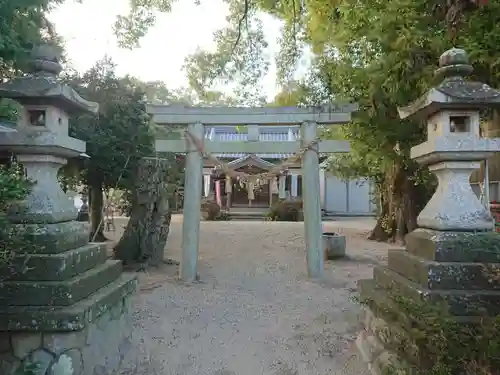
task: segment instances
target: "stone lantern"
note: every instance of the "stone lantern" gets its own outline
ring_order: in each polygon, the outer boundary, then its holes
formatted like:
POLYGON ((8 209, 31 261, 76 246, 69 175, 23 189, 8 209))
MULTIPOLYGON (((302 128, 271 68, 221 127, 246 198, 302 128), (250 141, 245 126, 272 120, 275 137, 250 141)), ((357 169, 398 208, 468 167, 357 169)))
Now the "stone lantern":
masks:
POLYGON ((73 220, 77 214, 77 210, 59 186, 57 175, 59 169, 66 164, 68 158, 78 157, 86 152, 85 142, 68 136, 68 118, 70 114, 82 112, 98 113, 98 104, 84 100, 72 88, 57 81, 57 76, 61 70, 56 50, 46 44, 32 50, 32 74, 17 78, 0 85, 0 97, 13 99, 23 105, 17 125, 17 132, 4 133, 0 138, 0 150, 12 152, 25 168, 27 177, 37 181, 22 210, 10 213, 10 221, 24 223, 27 215, 29 220, 35 220, 46 223, 73 220))
POLYGON ((368 362, 373 373, 382 374, 400 369, 419 368, 424 365, 427 356, 424 348, 418 346, 405 309, 398 302, 404 297, 424 306, 446 304, 450 315, 460 317, 464 324, 477 322, 479 317, 484 315, 497 316, 500 312, 500 283, 484 270, 500 268, 500 237, 492 230, 494 226, 493 218, 471 189, 469 178, 472 172, 479 167, 481 162, 499 150, 499 140, 480 138, 480 110, 500 105, 500 92, 484 84, 464 79, 473 69, 464 50, 454 48, 441 55, 436 73, 443 81, 406 108, 399 108, 400 117, 427 121, 427 141, 412 148, 411 157, 427 167, 437 176, 439 184, 435 193, 418 217, 418 228, 405 237, 406 250, 389 250, 387 266, 375 266, 373 279, 360 280, 358 284, 360 299, 367 302, 363 310, 365 329, 358 335, 357 344, 364 359, 368 362), (398 316, 398 322, 385 320, 390 316, 398 316))
POLYGON ((27 363, 37 363, 37 374, 92 375, 98 373, 111 373, 119 367, 130 339, 130 315, 131 297, 136 287, 136 277, 123 275, 121 262, 108 259, 105 244, 89 243, 89 223, 76 221, 77 209, 62 190, 57 178, 57 171, 71 158, 78 157, 85 153, 85 142, 68 136, 68 119, 71 114, 88 112, 96 115, 99 104, 84 100, 72 88, 57 79, 61 68, 59 56, 52 47, 45 45, 33 49, 31 74, 0 84, 0 97, 13 99, 23 105, 15 131, 0 133, 0 151, 13 153, 25 169, 26 176, 35 182, 27 199, 8 213, 8 219, 14 225, 10 238, 18 238, 20 246, 10 249, 14 256, 9 267, 0 267, 0 374, 10 374, 27 363))
POLYGON ((469 178, 472 172, 480 167, 480 163, 491 156, 499 148, 495 139, 480 138, 480 111, 487 106, 500 106, 500 92, 483 83, 467 81, 463 78, 472 72, 473 68, 469 64, 467 54, 463 50, 454 48, 444 53, 440 58, 440 67, 435 73, 444 78, 443 82, 409 106, 399 110, 401 118, 417 118, 427 121, 427 141, 412 148, 411 157, 421 164, 426 166, 437 176, 439 185, 434 195, 419 215, 417 223, 419 227, 440 230, 486 231, 494 229, 494 222, 490 213, 479 200, 471 188, 469 178))

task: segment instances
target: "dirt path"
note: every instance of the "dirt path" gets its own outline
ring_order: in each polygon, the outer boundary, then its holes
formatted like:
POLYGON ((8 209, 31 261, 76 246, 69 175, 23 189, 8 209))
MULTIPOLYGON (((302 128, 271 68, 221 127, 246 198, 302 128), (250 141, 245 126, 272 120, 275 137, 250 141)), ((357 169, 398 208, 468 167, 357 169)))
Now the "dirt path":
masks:
MULTIPOLYGON (((242 222, 202 222, 199 266, 200 284, 186 285, 173 280, 171 268, 159 274, 141 275, 142 291, 139 296, 135 316, 135 338, 139 364, 135 370, 125 370, 123 375, 299 375, 368 374, 367 370, 356 354, 353 342, 358 329, 357 320, 358 307, 349 300, 358 279, 371 277, 371 269, 377 262, 384 261, 387 245, 365 241, 360 234, 367 226, 350 222, 325 222, 325 230, 344 231, 348 236, 348 260, 327 263, 325 280, 320 284, 307 280, 302 223, 242 222)), ((168 244, 168 256, 180 260, 181 232, 181 219, 177 216, 173 221, 168 244)))

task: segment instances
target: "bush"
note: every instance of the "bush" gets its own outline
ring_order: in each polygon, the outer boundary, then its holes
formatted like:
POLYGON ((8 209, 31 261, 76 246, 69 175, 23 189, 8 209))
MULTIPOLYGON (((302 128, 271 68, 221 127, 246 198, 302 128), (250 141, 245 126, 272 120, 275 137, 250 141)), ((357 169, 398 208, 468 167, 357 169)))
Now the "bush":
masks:
POLYGON ((217 220, 221 213, 221 207, 214 201, 210 201, 206 200, 202 202, 201 209, 201 214, 203 219, 205 220, 212 221, 217 220))
POLYGON ((19 164, 11 163, 13 164, 0 166, 0 267, 10 267, 12 258, 14 251, 20 252, 30 245, 25 243, 25 240, 16 235, 16 227, 10 224, 7 218, 7 213, 12 204, 19 205, 27 195, 34 183, 24 177, 24 169, 19 164))
POLYGON ((302 204, 302 200, 279 200, 272 205, 266 216, 269 220, 274 221, 303 221, 302 204))

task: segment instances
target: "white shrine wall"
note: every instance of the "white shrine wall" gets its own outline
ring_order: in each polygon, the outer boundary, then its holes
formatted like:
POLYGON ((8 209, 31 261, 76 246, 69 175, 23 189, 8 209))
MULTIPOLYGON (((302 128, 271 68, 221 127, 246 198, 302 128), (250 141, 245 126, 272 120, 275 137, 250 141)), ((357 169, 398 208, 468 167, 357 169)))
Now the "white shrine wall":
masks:
POLYGON ((373 187, 370 181, 364 178, 360 179, 343 180, 325 171, 322 185, 324 186, 324 195, 322 198, 322 209, 327 216, 376 216, 376 205, 374 202, 373 187))

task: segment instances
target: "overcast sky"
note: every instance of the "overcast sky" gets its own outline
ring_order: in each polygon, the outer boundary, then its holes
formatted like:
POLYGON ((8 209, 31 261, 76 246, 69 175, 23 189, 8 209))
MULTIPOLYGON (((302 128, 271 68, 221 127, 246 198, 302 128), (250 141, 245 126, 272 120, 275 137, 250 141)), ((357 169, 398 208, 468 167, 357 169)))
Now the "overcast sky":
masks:
MULTIPOLYGON (((227 8, 222 0, 202 0, 200 5, 195 5, 195 0, 183 0, 175 2, 171 13, 158 15, 157 23, 141 41, 141 47, 130 51, 118 48, 112 29, 117 14, 126 14, 128 0, 85 0, 81 5, 73 0, 68 0, 50 15, 50 19, 55 23, 58 33, 63 36, 66 42, 66 50, 74 68, 81 72, 91 67, 106 54, 110 55, 116 64, 119 74, 129 73, 145 81, 152 80, 162 80, 171 89, 187 86, 187 80, 182 68, 185 58, 199 47, 203 49, 213 49, 213 33, 226 25, 227 8)), ((277 93, 274 60, 274 54, 277 49, 277 41, 280 34, 280 22, 264 14, 265 35, 270 47, 270 57, 273 63, 269 73, 262 83, 266 96, 271 99, 277 93)))

